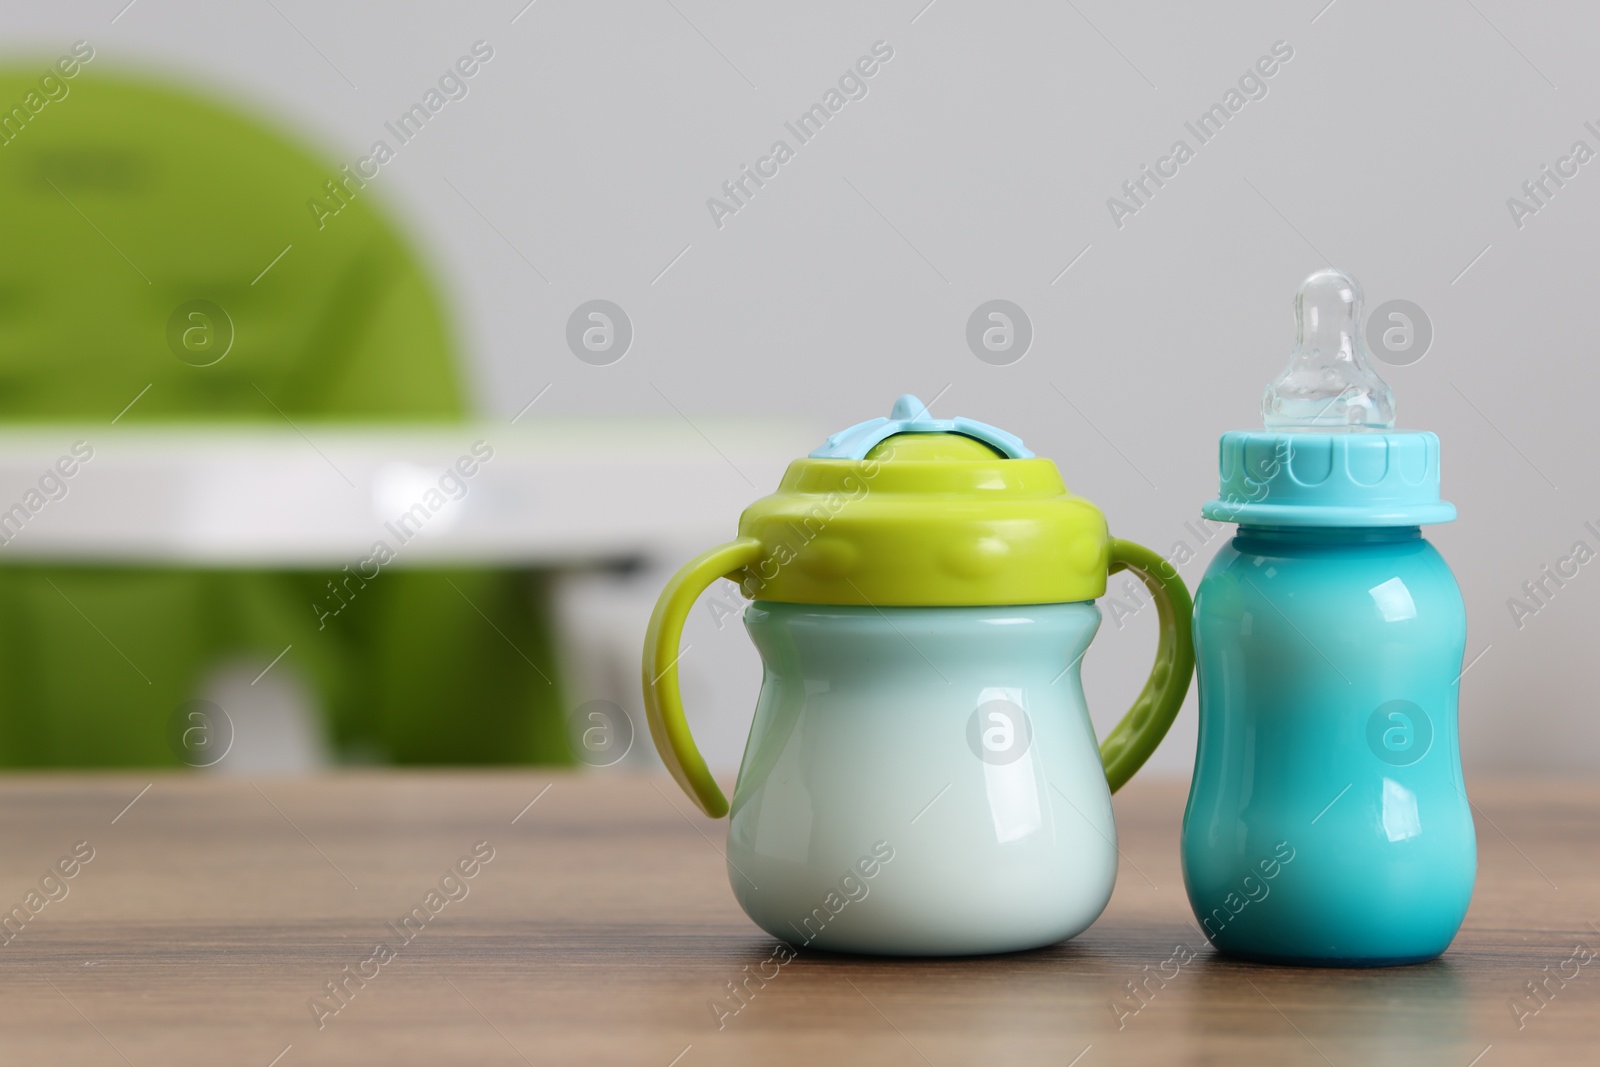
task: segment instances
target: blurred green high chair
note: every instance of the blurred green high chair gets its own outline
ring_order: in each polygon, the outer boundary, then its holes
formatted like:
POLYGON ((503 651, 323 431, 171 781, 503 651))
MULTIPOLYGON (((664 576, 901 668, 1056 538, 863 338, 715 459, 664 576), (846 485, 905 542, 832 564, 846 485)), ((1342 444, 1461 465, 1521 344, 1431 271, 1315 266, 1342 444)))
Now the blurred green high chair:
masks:
MULTIPOLYGON (((166 85, 89 68, 57 81, 36 112, 44 61, 0 74, 0 421, 105 424, 147 387, 120 422, 448 422, 466 414, 441 302, 421 264, 376 204, 373 189, 355 190, 339 213, 318 221, 306 205, 340 169, 234 108, 166 85), (233 321, 235 343, 222 361, 200 368, 176 358, 167 341, 168 320, 180 305, 199 298, 222 306, 233 321)), ((168 739, 168 721, 220 661, 245 655, 262 664, 292 643, 291 664, 313 688, 333 752, 402 763, 568 762, 547 599, 538 573, 475 569, 387 571, 320 632, 312 603, 325 597, 328 574, 9 564, 0 546, 0 767, 144 766, 180 763, 168 739)))

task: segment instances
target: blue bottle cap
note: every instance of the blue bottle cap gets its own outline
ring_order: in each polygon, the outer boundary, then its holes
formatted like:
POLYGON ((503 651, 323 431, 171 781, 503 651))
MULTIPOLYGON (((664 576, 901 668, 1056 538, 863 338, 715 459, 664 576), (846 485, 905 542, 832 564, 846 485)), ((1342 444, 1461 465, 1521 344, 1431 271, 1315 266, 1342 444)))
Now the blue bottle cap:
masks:
POLYGON ((1432 432, 1394 430, 1394 395, 1371 365, 1361 331, 1362 292, 1354 277, 1329 267, 1307 276, 1295 297, 1296 343, 1284 372, 1267 387, 1261 404, 1266 430, 1229 432, 1220 439, 1220 495, 1202 508, 1202 515, 1213 520, 1257 525, 1347 527, 1408 526, 1453 521, 1455 506, 1440 499, 1439 440, 1432 432))
POLYGON ((824 445, 809 454, 809 458, 864 460, 871 449, 889 437, 904 433, 956 433, 981 441, 1008 458, 1029 459, 1035 456, 1018 437, 991 425, 962 417, 950 419, 930 418, 927 406, 910 393, 897 398, 888 418, 880 417, 857 424, 828 437, 824 445))
POLYGON ((1348 432, 1278 431, 1237 431, 1224 434, 1219 447, 1220 496, 1203 506, 1202 515, 1212 520, 1256 525, 1346 527, 1406 526, 1451 522, 1457 515, 1453 504, 1440 500, 1439 439, 1428 431, 1348 432))

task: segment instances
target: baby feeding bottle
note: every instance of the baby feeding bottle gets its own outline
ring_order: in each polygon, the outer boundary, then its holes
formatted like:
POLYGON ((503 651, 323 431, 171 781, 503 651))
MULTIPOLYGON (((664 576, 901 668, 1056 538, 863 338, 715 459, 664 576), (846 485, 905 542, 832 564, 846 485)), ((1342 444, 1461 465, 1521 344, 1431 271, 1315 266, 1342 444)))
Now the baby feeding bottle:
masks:
POLYGON ((1439 439, 1431 432, 1394 430, 1393 394, 1369 365, 1359 331, 1362 294, 1351 276, 1327 269, 1307 277, 1295 300, 1298 340, 1287 368, 1263 395, 1265 430, 1228 432, 1220 440, 1220 495, 1202 509, 1208 519, 1239 524, 1236 535, 1211 563, 1197 591, 1194 624, 1200 710, 1198 751, 1183 831, 1183 864, 1189 900, 1208 938, 1223 953, 1266 962, 1334 966, 1375 966, 1426 961, 1444 952, 1465 917, 1475 878, 1477 845, 1459 757, 1456 711, 1467 629, 1461 594, 1448 566, 1418 528, 1454 519, 1455 508, 1439 498, 1439 439))
POLYGON ((731 809, 687 732, 676 669, 684 620, 697 595, 719 576, 730 578, 750 600, 743 621, 763 660, 763 682, 732 800, 726 855, 729 878, 742 908, 764 930, 794 946, 891 955, 961 955, 1031 949, 1075 936, 1099 917, 1112 891, 1118 858, 1110 795, 1143 764, 1167 730, 1187 691, 1193 660, 1187 591, 1175 572, 1146 547, 1111 537, 1098 508, 1067 490, 1056 467, 1005 431, 964 418, 937 421, 915 397, 904 396, 889 415, 847 429, 789 467, 777 491, 743 512, 737 539, 692 559, 667 585, 652 616, 642 662, 649 727, 666 766, 702 810, 717 818, 731 809), (1105 592, 1107 575, 1127 568, 1153 593, 1161 624, 1155 666, 1131 711, 1099 746, 1084 703, 1078 666, 1101 620, 1094 600, 1105 592))

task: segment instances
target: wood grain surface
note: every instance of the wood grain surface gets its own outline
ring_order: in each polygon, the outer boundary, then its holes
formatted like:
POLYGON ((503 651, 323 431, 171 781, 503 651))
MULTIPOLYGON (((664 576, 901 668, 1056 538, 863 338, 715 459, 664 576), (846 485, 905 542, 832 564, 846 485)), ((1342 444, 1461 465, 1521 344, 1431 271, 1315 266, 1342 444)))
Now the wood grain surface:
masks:
POLYGON ((310 779, 243 781, 198 776, 10 776, 1 783, 0 909, 16 909, 0 937, 0 1062, 7 1064, 540 1064, 1078 1064, 1435 1064, 1447 1067, 1600 1063, 1600 964, 1566 962, 1600 944, 1600 785, 1543 781, 1473 782, 1481 856, 1477 892, 1463 932, 1441 961, 1402 969, 1343 971, 1258 967, 1219 959, 1195 932, 1182 889, 1177 844, 1184 794, 1180 785, 1136 781, 1116 799, 1123 861, 1107 913, 1080 938, 1042 951, 974 960, 893 961, 802 952, 778 968, 772 942, 735 905, 720 852, 725 827, 699 817, 667 778, 532 771, 517 773, 351 773, 310 779), (712 1010, 731 982, 766 971, 736 1015, 712 1010), (1126 984, 1194 953, 1142 1002, 1126 984), (344 1003, 327 996, 327 983, 343 981, 344 1003), (393 955, 369 963, 381 942, 393 955))

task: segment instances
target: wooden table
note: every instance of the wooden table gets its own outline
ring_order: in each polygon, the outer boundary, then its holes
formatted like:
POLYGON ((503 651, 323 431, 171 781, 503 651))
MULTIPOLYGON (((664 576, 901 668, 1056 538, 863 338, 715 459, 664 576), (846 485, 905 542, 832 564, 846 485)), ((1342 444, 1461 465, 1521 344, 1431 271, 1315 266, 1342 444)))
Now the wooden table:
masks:
POLYGON ((773 943, 740 913, 725 879, 721 826, 699 818, 667 779, 534 771, 519 773, 364 773, 251 783, 191 776, 10 776, 0 786, 4 832, 0 863, 0 907, 21 906, 0 946, 0 1062, 35 1064, 541 1064, 823 1064, 1433 1064, 1455 1067, 1596 1062, 1600 1020, 1600 964, 1586 964, 1519 1025, 1510 1003, 1527 1000, 1524 984, 1561 968, 1578 943, 1600 947, 1600 785, 1544 782, 1474 782, 1481 854, 1477 895, 1461 936, 1438 963, 1364 973, 1252 967, 1218 959, 1191 927, 1177 860, 1182 788, 1135 781, 1116 802, 1124 857, 1114 900, 1099 922, 1076 940, 1043 951, 979 960, 896 961, 801 953, 719 1029, 708 1003, 770 956, 773 943), (1168 959, 1181 944, 1198 955, 1135 1014, 1125 984, 1168 959), (308 1003, 339 978, 350 992, 318 1013, 308 1003), (415 907, 429 920, 398 932, 392 926, 415 907), (397 949, 388 961, 368 962, 378 941, 397 949), (463 857, 473 877, 442 878, 463 857), (74 877, 43 877, 61 860, 74 877))

